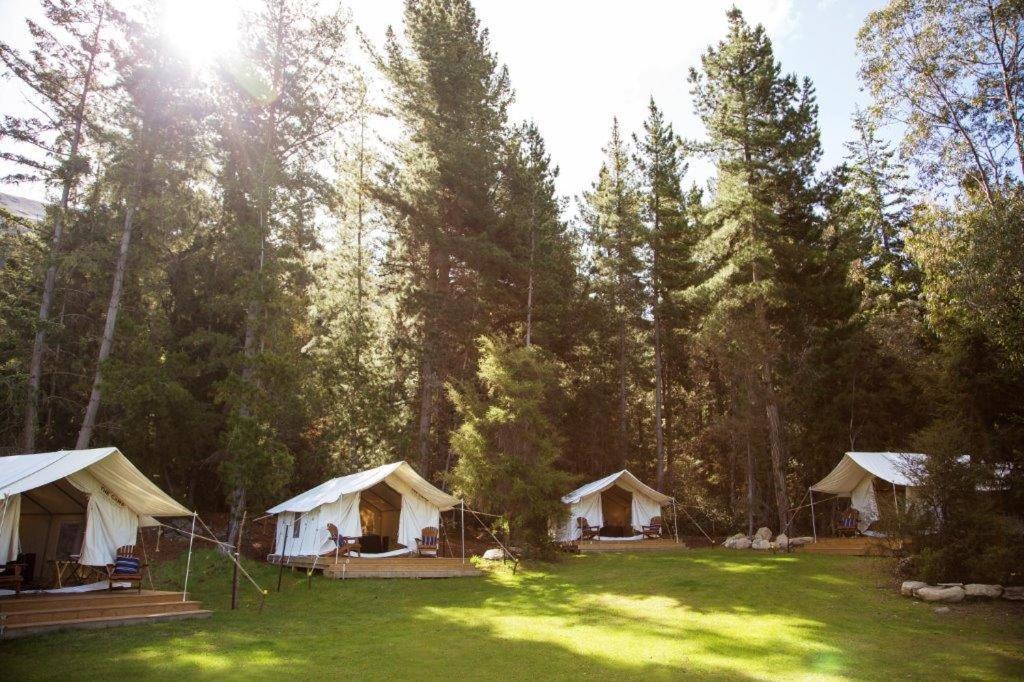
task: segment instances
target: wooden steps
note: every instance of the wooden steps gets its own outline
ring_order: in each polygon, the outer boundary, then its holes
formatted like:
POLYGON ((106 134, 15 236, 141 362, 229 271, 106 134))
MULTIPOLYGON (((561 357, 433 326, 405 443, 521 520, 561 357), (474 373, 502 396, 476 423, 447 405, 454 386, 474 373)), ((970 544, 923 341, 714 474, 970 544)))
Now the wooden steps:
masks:
POLYGON ((673 552, 688 549, 683 542, 676 543, 673 539, 664 538, 660 539, 651 539, 636 541, 579 541, 579 550, 584 553, 631 552, 673 552))
POLYGON ((102 591, 66 594, 32 594, 0 598, 0 637, 5 639, 60 630, 82 628, 97 628, 189 618, 203 618, 211 616, 211 611, 203 610, 199 601, 182 601, 182 593, 144 590, 141 594, 135 591, 115 592, 102 591))
MULTIPOLYGON (((434 558, 412 557, 372 558, 353 557, 348 559, 341 557, 336 564, 333 557, 323 557, 315 561, 315 569, 322 570, 325 577, 333 579, 372 578, 446 578, 479 576, 483 573, 467 560, 464 564, 461 558, 434 558)), ((291 557, 285 565, 305 570, 314 567, 314 557, 291 557)), ((278 564, 278 556, 269 557, 271 563, 278 564)))
POLYGON ((794 550, 803 553, 854 556, 888 556, 891 552, 889 544, 883 539, 864 537, 857 537, 853 538, 821 538, 816 542, 800 546, 794 550))

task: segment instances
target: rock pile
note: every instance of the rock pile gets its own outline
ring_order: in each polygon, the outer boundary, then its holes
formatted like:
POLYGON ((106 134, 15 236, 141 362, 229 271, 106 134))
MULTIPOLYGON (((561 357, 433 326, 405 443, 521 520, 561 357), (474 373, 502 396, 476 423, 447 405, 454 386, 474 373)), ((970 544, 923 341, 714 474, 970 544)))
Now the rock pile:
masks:
POLYGON ((789 538, 785 533, 781 533, 773 540, 771 530, 767 527, 761 527, 751 537, 742 533, 738 533, 728 538, 722 543, 723 547, 730 549, 752 549, 762 551, 786 551, 791 547, 797 547, 812 542, 814 538, 808 537, 801 537, 789 538))
POLYGON ((903 596, 913 597, 928 602, 958 603, 968 599, 991 599, 1002 598, 1010 600, 1024 600, 1024 587, 1006 587, 998 585, 984 584, 941 583, 933 586, 921 581, 908 580, 901 584, 900 591, 903 596))

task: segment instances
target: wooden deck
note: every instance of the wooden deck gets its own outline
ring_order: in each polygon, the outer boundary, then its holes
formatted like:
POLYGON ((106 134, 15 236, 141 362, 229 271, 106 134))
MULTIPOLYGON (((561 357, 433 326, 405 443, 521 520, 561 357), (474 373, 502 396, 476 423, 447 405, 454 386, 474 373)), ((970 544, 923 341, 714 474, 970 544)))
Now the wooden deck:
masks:
POLYGON ((101 628, 188 618, 208 618, 212 612, 202 609, 199 601, 182 601, 182 593, 145 590, 140 593, 133 591, 101 591, 61 594, 26 594, 0 597, 0 640, 67 629, 101 628))
POLYGON ((794 550, 798 552, 835 555, 858 556, 887 556, 891 554, 890 544, 883 539, 864 537, 855 537, 853 538, 819 538, 817 542, 803 545, 794 550))
MULTIPOLYGON (((368 578, 449 578, 482 576, 482 572, 466 559, 464 564, 462 558, 433 558, 410 556, 380 558, 340 557, 336 564, 333 557, 320 557, 314 562, 314 557, 289 557, 284 566, 299 569, 314 568, 323 572, 324 577, 335 579, 368 578)), ((280 561, 280 556, 272 555, 267 558, 270 563, 277 565, 280 561)))
POLYGON ((685 543, 676 543, 674 539, 663 538, 635 541, 579 541, 579 548, 582 553, 630 552, 668 552, 679 551, 687 549, 685 543))

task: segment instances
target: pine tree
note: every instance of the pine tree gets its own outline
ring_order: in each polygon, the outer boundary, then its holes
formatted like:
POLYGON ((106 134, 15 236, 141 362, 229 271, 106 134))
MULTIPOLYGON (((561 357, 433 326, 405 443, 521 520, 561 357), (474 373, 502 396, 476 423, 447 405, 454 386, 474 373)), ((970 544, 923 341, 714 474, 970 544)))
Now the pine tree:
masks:
POLYGON ((912 208, 907 173, 889 145, 878 138, 876 124, 862 111, 858 110, 853 117, 854 139, 846 143, 846 180, 841 199, 841 207, 847 231, 855 242, 855 249, 859 262, 859 272, 868 305, 892 308, 902 301, 915 297, 919 289, 919 276, 905 249, 905 236, 911 224, 912 208))
POLYGON ((686 241, 684 212, 686 208, 681 183, 686 167, 681 158, 680 141, 652 98, 649 104, 649 112, 642 139, 636 139, 635 144, 638 149, 637 164, 641 173, 645 206, 644 217, 647 228, 647 250, 649 257, 647 277, 651 300, 652 338, 654 353, 654 412, 655 446, 657 460, 656 485, 659 490, 665 490, 667 463, 664 428, 665 392, 665 359, 666 323, 669 288, 687 284, 679 280, 679 268, 685 268, 689 257, 686 241))
POLYGON ((555 466, 561 455, 563 440, 550 416, 557 401, 558 367, 537 345, 523 346, 498 339, 483 337, 479 340, 480 361, 477 377, 480 389, 471 381, 448 389, 463 424, 452 434, 452 447, 459 458, 453 472, 455 490, 487 511, 507 516, 513 541, 537 550, 547 545, 549 527, 563 520, 565 512, 559 496, 571 486, 571 478, 555 466))
POLYGON ((182 58, 171 53, 151 31, 156 22, 150 17, 149 24, 120 21, 127 45, 115 58, 118 66, 118 82, 106 92, 108 99, 117 99, 116 112, 108 115, 108 129, 104 142, 110 157, 103 177, 97 180, 110 187, 117 202, 123 204, 120 235, 109 298, 99 345, 91 389, 76 443, 76 449, 87 449, 96 426, 103 386, 103 371, 113 349, 117 322, 121 307, 133 236, 138 224, 147 233, 146 242, 158 244, 163 222, 168 216, 164 210, 170 197, 181 198, 190 180, 199 174, 202 149, 198 145, 203 109, 197 98, 196 84, 182 58))
POLYGON ((510 272, 496 282, 510 293, 509 313, 496 318, 495 331, 521 335, 525 345, 539 344, 550 350, 559 349, 564 338, 562 325, 566 311, 572 304, 576 282, 576 260, 573 243, 561 215, 562 204, 556 194, 555 185, 558 169, 552 165, 542 137, 534 124, 523 124, 514 128, 509 134, 502 166, 497 203, 503 230, 500 238, 512 257, 510 272))
POLYGON ((507 122, 506 109, 511 96, 507 73, 490 50, 487 31, 482 29, 469 0, 407 0, 404 15, 404 43, 389 30, 384 55, 377 63, 390 82, 393 111, 407 131, 408 139, 399 149, 400 165, 393 181, 380 194, 393 211, 398 235, 396 257, 404 261, 408 283, 404 304, 408 315, 419 320, 419 400, 415 442, 421 469, 428 473, 438 467, 441 454, 446 448, 445 428, 451 426, 452 413, 444 401, 443 388, 449 380, 463 376, 475 363, 474 339, 482 332, 495 305, 494 296, 506 297, 505 288, 496 284, 511 266, 512 258, 508 247, 495 232, 502 228, 495 202, 507 122))
POLYGON ((616 374, 618 379, 618 408, 617 415, 618 437, 615 449, 624 468, 630 454, 629 419, 630 360, 633 356, 632 340, 635 330, 640 327, 645 304, 643 285, 640 277, 643 267, 641 256, 643 241, 641 218, 642 204, 638 189, 638 182, 626 143, 622 138, 616 119, 605 152, 606 157, 592 190, 584 194, 583 219, 589 230, 589 238, 594 249, 593 264, 597 287, 615 319, 617 342, 616 374))
POLYGON ((738 9, 728 12, 728 37, 703 55, 700 70, 691 70, 690 79, 697 112, 707 128, 708 141, 701 146, 717 165, 716 192, 708 219, 714 230, 697 246, 698 259, 708 266, 702 282, 690 290, 691 297, 707 306, 701 332, 732 357, 731 364, 742 369, 740 379, 750 401, 761 405, 766 419, 772 483, 779 528, 788 526, 789 508, 786 475, 788 456, 780 404, 781 365, 790 357, 786 333, 801 326, 787 324, 793 306, 800 308, 801 287, 816 258, 820 226, 813 213, 820 199, 813 173, 820 151, 812 86, 791 76, 783 76, 763 27, 749 27, 738 9))
POLYGON ((66 224, 82 178, 88 174, 90 165, 85 150, 91 130, 92 100, 104 67, 105 31, 116 13, 106 0, 92 0, 83 3, 70 0, 43 0, 42 7, 47 24, 26 21, 35 43, 30 55, 23 55, 7 44, 0 43, 0 59, 9 72, 25 85, 44 114, 39 118, 6 117, 0 128, 0 137, 28 147, 26 152, 2 151, 0 157, 28 169, 10 178, 16 181, 42 179, 59 187, 59 199, 51 211, 53 226, 35 333, 30 356, 21 447, 23 452, 34 452, 36 445, 40 386, 43 378, 43 361, 47 351, 46 336, 49 329, 66 224))
POLYGON ((350 112, 353 80, 343 51, 347 21, 340 12, 321 16, 307 0, 265 0, 240 31, 248 40, 240 49, 240 58, 226 65, 225 77, 218 90, 218 120, 219 184, 223 199, 222 223, 225 234, 221 266, 232 269, 237 308, 242 314, 236 329, 241 346, 226 377, 220 384, 219 399, 231 413, 221 437, 221 477, 230 488, 231 508, 228 542, 232 544, 251 491, 269 493, 284 480, 292 455, 282 436, 284 424, 299 416, 272 389, 293 391, 304 369, 295 324, 302 320, 309 279, 305 255, 319 246, 313 220, 317 206, 326 203, 331 187, 317 165, 328 156, 329 139, 350 112))

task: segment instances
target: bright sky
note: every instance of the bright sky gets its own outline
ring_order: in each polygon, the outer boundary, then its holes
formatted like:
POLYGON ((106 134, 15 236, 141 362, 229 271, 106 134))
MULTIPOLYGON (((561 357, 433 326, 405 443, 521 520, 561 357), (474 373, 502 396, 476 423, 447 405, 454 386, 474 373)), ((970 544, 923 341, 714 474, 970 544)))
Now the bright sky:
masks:
MULTIPOLYGON (((595 179, 601 160, 601 148, 607 140, 613 116, 617 116, 627 133, 639 130, 651 94, 683 137, 700 136, 703 130, 693 115, 686 79, 688 68, 698 64, 701 53, 725 34, 725 12, 734 0, 649 0, 629 2, 609 0, 476 0, 475 5, 483 25, 490 31, 492 47, 509 70, 517 96, 512 112, 515 119, 533 119, 544 135, 553 158, 562 170, 558 188, 563 195, 577 195, 595 179)), ((850 116, 856 104, 866 103, 856 77, 859 60, 855 50, 855 36, 868 12, 885 3, 880 0, 736 0, 750 22, 761 22, 766 26, 784 70, 811 78, 817 88, 824 150, 823 169, 835 164, 843 158, 843 143, 850 136, 850 116)), ((376 44, 382 40, 387 25, 400 26, 403 0, 351 0, 348 4, 356 22, 376 44)), ((38 0, 0 0, 0 39, 23 47, 28 39, 23 17, 38 15, 38 0)), ((0 115, 22 107, 8 80, 0 83, 0 115)), ((0 186, 0 190, 41 199, 42 188, 0 186)), ((207 19, 225 14, 216 7, 231 0, 206 0, 195 7, 207 7, 207 19)), ((689 180, 703 181, 709 172, 706 164, 694 163, 689 180)))

